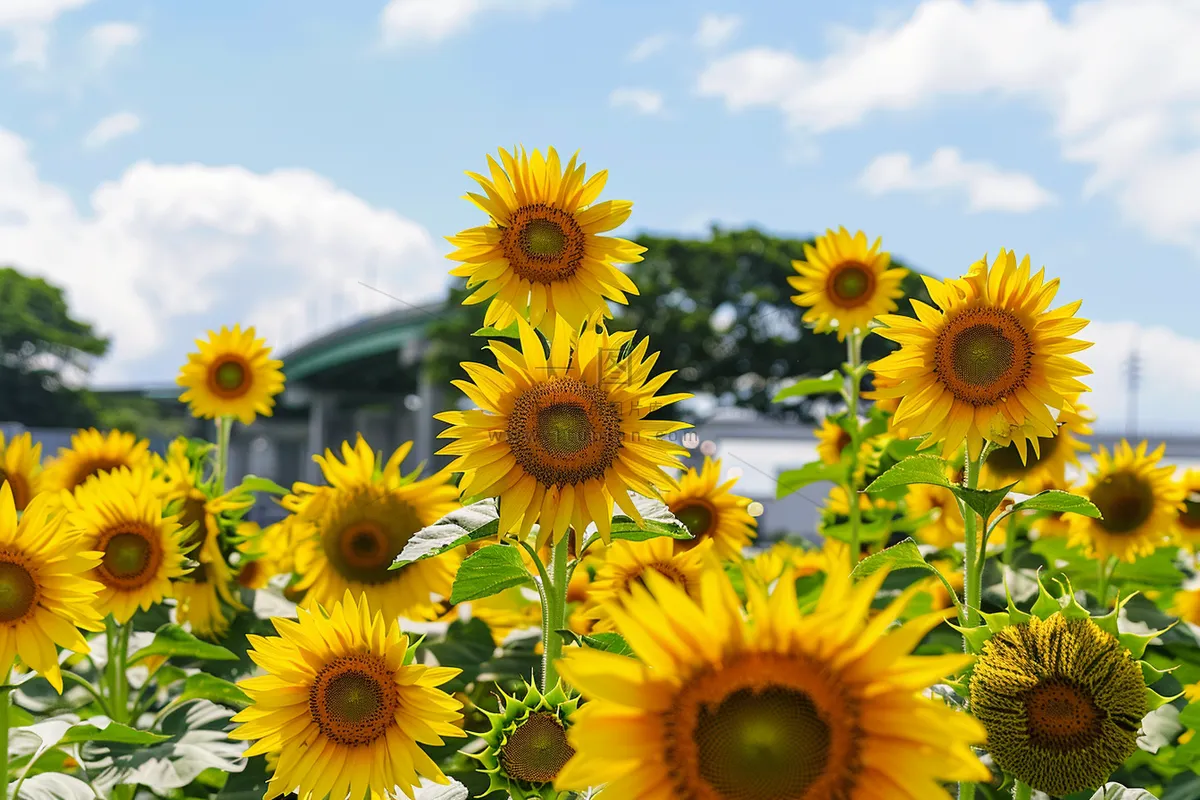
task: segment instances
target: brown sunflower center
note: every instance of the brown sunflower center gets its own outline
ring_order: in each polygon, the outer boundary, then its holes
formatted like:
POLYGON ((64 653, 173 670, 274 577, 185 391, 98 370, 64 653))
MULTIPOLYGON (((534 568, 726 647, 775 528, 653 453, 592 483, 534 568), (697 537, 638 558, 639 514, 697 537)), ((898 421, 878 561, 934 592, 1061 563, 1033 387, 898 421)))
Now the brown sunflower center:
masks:
POLYGON ((154 579, 163 558, 163 550, 156 531, 146 524, 130 521, 103 534, 99 548, 103 554, 98 570, 101 580, 105 585, 122 590, 135 590, 149 583, 154 579))
POLYGON ((1193 492, 1184 500, 1184 508, 1179 515, 1179 521, 1182 527, 1188 530, 1193 531, 1200 530, 1200 493, 1193 492))
POLYGON ((322 546, 332 567, 346 580, 371 585, 384 584, 401 578, 405 570, 388 570, 391 564, 414 533, 423 527, 416 510, 407 502, 387 492, 366 490, 349 497, 331 513, 323 524, 322 546))
POLYGON ((1091 491, 1090 500, 1100 511, 1103 517, 1096 522, 1110 534, 1123 535, 1133 533, 1147 521, 1153 512, 1155 499, 1153 489, 1145 479, 1131 472, 1117 472, 1097 484, 1091 491))
POLYGON ((232 399, 240 397, 248 392, 252 384, 251 371, 248 364, 241 358, 236 356, 224 356, 216 361, 209 367, 207 384, 210 391, 219 397, 226 399, 232 399))
POLYGON ((240 585, 246 588, 256 588, 260 581, 262 574, 262 565, 259 563, 261 559, 254 559, 243 562, 237 574, 237 580, 240 585))
POLYGON ((500 761, 506 773, 516 780, 532 784, 552 782, 564 766, 574 756, 575 751, 568 742, 565 728, 555 715, 547 712, 535 712, 510 733, 500 750, 500 761))
POLYGON ((371 654, 354 654, 336 658, 319 671, 310 690, 309 701, 310 716, 322 734, 336 743, 351 747, 370 744, 385 736, 387 730, 395 724, 395 714, 400 702, 400 695, 393 672, 382 658, 371 654))
POLYGON ((1049 679, 1041 682, 1025 695, 1025 705, 1030 738, 1041 746, 1050 749, 1065 751, 1081 749, 1098 737, 1105 714, 1087 693, 1073 683, 1059 679, 1049 679))
POLYGON ((1022 323, 1014 314, 1001 309, 982 307, 965 309, 947 321, 935 342, 934 369, 944 386, 958 401, 974 405, 989 405, 997 402, 1023 386, 1030 372, 1033 357, 1031 336, 1022 323))
POLYGON ((507 441, 518 466, 545 486, 578 484, 593 479, 602 479, 608 469, 617 459, 622 446, 622 419, 620 410, 600 388, 571 377, 563 377, 531 388, 515 400, 507 425, 507 441))
POLYGON ((875 284, 875 274, 861 263, 851 261, 840 264, 832 269, 827 280, 828 296, 833 303, 844 308, 857 307, 870 298, 875 284))
POLYGON ((206 501, 202 498, 188 497, 184 502, 179 515, 178 525, 185 530, 192 525, 196 525, 183 543, 183 549, 186 557, 193 558, 204 542, 206 531, 206 501))
POLYGON ((504 229, 501 246, 510 267, 518 276, 533 283, 545 284, 570 278, 579 270, 584 258, 586 235, 572 214, 544 204, 531 204, 518 209, 511 215, 509 226, 504 229))
POLYGON ((646 588, 645 576, 648 571, 654 571, 681 587, 688 588, 687 576, 673 564, 669 562, 655 561, 647 565, 638 572, 626 576, 622 584, 622 592, 629 593, 632 586, 636 584, 646 588))
POLYGON ((716 518, 713 508, 707 503, 697 500, 690 500, 672 511, 675 517, 686 526, 694 538, 691 542, 684 540, 685 544, 698 543, 701 539, 710 535, 716 518))
POLYGON ((67 488, 72 490, 86 482, 89 478, 124 467, 128 466, 128 462, 120 458, 97 458, 85 460, 79 464, 67 488))
POLYGON ((7 482, 13 495, 15 509, 22 512, 28 504, 31 498, 28 484, 24 477, 18 474, 10 474, 0 468, 0 484, 7 482))
POLYGON ((16 554, 0 551, 0 623, 12 623, 25 617, 35 607, 38 597, 38 587, 31 573, 16 554))
POLYGON ((1040 437, 1038 441, 1038 451, 1034 452, 1033 448, 1027 445, 1026 450, 1026 460, 1022 462, 1019 450, 1014 443, 992 451, 987 458, 988 467, 1003 476, 1019 477, 1033 471, 1040 462, 1047 460, 1052 456, 1058 447, 1059 437, 1040 437))

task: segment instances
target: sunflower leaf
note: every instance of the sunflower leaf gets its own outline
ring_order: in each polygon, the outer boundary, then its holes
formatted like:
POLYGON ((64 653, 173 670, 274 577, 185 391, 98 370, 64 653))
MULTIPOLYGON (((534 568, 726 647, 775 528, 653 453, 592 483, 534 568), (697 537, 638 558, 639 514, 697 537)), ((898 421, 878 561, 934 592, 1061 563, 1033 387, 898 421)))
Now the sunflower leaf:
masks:
POLYGON ((242 708, 252 704, 251 699, 239 688, 234 683, 206 673, 201 672, 188 676, 184 685, 182 694, 174 701, 180 703, 195 699, 205 699, 226 706, 234 708, 242 708))
POLYGON ((8 788, 9 794, 17 800, 94 800, 96 794, 86 783, 78 778, 56 772, 46 772, 30 776, 21 784, 20 795, 15 794, 16 781, 8 788))
POLYGON ((1049 490, 1041 492, 1014 505, 1013 511, 1028 510, 1034 510, 1065 513, 1074 513, 1093 518, 1102 518, 1099 509, 1086 498, 1082 496, 1059 490, 1049 490))
POLYGON ((583 636, 582 641, 588 646, 594 649, 631 657, 635 655, 632 649, 621 634, 614 632, 602 632, 583 636))
POLYGON ((160 627, 155 633, 153 641, 147 646, 135 652, 127 662, 131 666, 151 656, 176 657, 221 661, 239 660, 234 653, 223 647, 202 641, 176 624, 169 624, 160 627))
POLYGON ((949 487, 954 494, 981 517, 987 521, 1008 495, 1015 483, 999 489, 991 490, 974 489, 953 485, 949 487))
POLYGON ((780 499, 787 496, 812 483, 823 482, 842 483, 845 479, 846 467, 842 464, 826 464, 819 461, 807 463, 801 468, 786 471, 780 474, 777 480, 776 499, 780 499))
POLYGON ((947 579, 936 567, 925 560, 914 540, 909 537, 897 544, 885 549, 862 560, 853 570, 852 577, 857 578, 866 577, 882 569, 898 570, 912 568, 920 569, 933 573, 939 579, 957 608, 962 609, 956 592, 947 579))
POLYGON ((465 559, 459 568, 451 591, 450 602, 456 604, 488 597, 515 586, 532 583, 532 577, 516 547, 500 545, 484 547, 465 559))
POLYGON ((915 484, 928 484, 950 488, 954 486, 947 476, 947 462, 942 458, 932 455, 915 455, 901 460, 874 480, 865 490, 870 493, 876 493, 899 486, 915 484))
POLYGON ((398 569, 408 564, 438 555, 470 542, 497 536, 499 532, 499 511, 495 499, 488 498, 455 510, 433 524, 415 532, 389 569, 398 569))
POLYGON ((1102 786, 1089 800, 1159 800, 1154 795, 1143 789, 1137 788, 1128 788, 1113 781, 1102 786))
POLYGON ((834 393, 841 390, 845 381, 844 377, 837 371, 831 371, 819 377, 803 379, 781 389, 776 393, 773 402, 780 402, 789 398, 806 396, 816 394, 834 393))
POLYGON ((246 475, 234 492, 263 492, 283 496, 289 494, 289 490, 272 480, 268 478, 251 475, 246 475))
POLYGON ((519 338, 519 328, 517 323, 513 322, 512 324, 504 328, 500 329, 493 327, 483 327, 473 332, 471 336, 491 338, 519 338))

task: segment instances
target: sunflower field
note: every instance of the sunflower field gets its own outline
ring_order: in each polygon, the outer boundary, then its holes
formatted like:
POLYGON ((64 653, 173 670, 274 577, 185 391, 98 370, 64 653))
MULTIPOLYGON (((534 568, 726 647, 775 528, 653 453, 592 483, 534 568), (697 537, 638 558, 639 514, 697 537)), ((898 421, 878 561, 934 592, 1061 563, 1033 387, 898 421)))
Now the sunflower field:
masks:
POLYGON ((53 457, 24 434, 0 442, 0 785, 13 800, 163 799, 674 800, 1197 800, 1200 796, 1200 471, 1177 472, 1156 442, 1127 442, 1091 453, 1081 300, 1056 301, 1060 282, 1012 250, 984 257, 951 280, 923 279, 933 304, 903 298, 902 277, 879 242, 841 228, 818 238, 789 279, 807 325, 846 344, 842 369, 786 385, 776 402, 817 394, 841 399, 816 432, 819 459, 778 476, 779 497, 820 482, 834 486, 820 514, 820 546, 798 538, 758 542, 757 509, 712 457, 690 467, 670 379, 648 339, 607 329, 612 307, 639 291, 620 266, 641 260, 644 247, 609 234, 630 218, 631 202, 600 199, 607 176, 555 151, 499 150, 468 196, 484 223, 448 238, 471 304, 487 304, 477 363, 462 363, 459 409, 438 413, 445 469, 401 471, 412 445, 379 453, 362 436, 314 456, 324 481, 281 486, 264 477, 228 475, 231 428, 272 414, 285 370, 253 328, 223 328, 200 340, 179 373, 180 401, 213 426, 215 440, 177 439, 161 455, 130 433, 81 430, 53 457), (255 503, 281 506, 283 520, 263 529, 247 518, 255 503), (890 340, 890 354, 864 364, 865 337, 890 340))

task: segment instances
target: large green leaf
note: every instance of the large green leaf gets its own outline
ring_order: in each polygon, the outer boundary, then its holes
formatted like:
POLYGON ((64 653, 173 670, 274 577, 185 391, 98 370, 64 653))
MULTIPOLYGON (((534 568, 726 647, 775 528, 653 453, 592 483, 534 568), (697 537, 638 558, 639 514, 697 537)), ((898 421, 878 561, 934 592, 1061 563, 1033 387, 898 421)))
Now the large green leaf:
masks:
POLYGON ((776 500, 787 496, 812 483, 823 482, 842 483, 846 476, 846 467, 842 464, 826 464, 818 461, 809 463, 799 468, 782 472, 777 479, 776 492, 776 500))
POLYGON ((988 519, 1005 499, 1016 483, 994 490, 971 489, 966 487, 950 486, 951 491, 969 507, 984 519, 988 519))
MULTIPOLYGON (((642 541, 654 538, 667 537, 684 540, 694 538, 688 528, 674 516, 666 505, 659 500, 642 496, 631 492, 630 499, 643 519, 640 523, 625 514, 617 514, 613 516, 611 524, 611 536, 613 540, 642 541)), ((592 525, 584 543, 585 550, 599 537, 592 525)))
POLYGON ((28 762, 34 763, 47 751, 60 745, 75 744, 87 742, 110 742, 134 745, 149 745, 165 740, 166 736, 135 729, 123 724, 117 723, 104 716, 93 717, 83 722, 74 714, 66 714, 10 730, 10 750, 12 754, 29 755, 28 762))
POLYGON ((949 488, 953 485, 946 474, 948 465, 945 460, 933 455, 916 455, 901 460, 873 481, 865 490, 869 493, 874 493, 900 486, 915 484, 930 484, 949 488))
POLYGON ((819 377, 803 379, 781 389, 775 395, 774 402, 780 402, 790 398, 806 396, 817 394, 832 393, 840 391, 845 383, 845 379, 838 371, 831 371, 819 377))
POLYGON ((619 655, 634 656, 634 652, 621 634, 614 632, 601 632, 590 635, 581 636, 582 640, 589 648, 615 653, 619 655))
POLYGON ((493 327, 485 327, 475 330, 471 335, 473 336, 491 338, 519 338, 519 328, 517 323, 513 322, 512 324, 504 328, 500 329, 493 327))
POLYGON ((465 559, 458 570, 451 591, 450 602, 456 604, 488 597, 515 586, 532 583, 532 577, 516 547, 505 545, 484 546, 465 559))
POLYGON ((436 556, 471 542, 495 536, 499 533, 499 512, 495 499, 489 498, 455 510, 438 521, 414 534, 389 568, 397 569, 414 562, 436 556))
POLYGON ((236 654, 221 646, 202 641, 177 624, 168 623, 159 628, 155 633, 153 641, 133 654, 128 662, 131 666, 151 656, 176 657, 222 661, 237 660, 236 654))
POLYGON ((289 490, 268 478, 252 475, 246 475, 237 488, 245 492, 259 492, 272 494, 282 496, 289 494, 289 490))
POLYGON ((929 572, 937 576, 957 607, 959 603, 957 594, 945 576, 934 566, 925 560, 914 540, 909 538, 864 559, 853 569, 852 576, 856 578, 863 578, 885 568, 890 570, 919 569, 929 572))
POLYGON ((242 708, 251 704, 251 699, 234 683, 206 673, 200 672, 187 677, 181 695, 174 701, 179 703, 199 699, 204 699, 222 705, 234 708, 242 708))
POLYGON ((16 800, 95 800, 97 796, 86 782, 72 776, 55 772, 47 772, 29 776, 21 786, 19 795, 15 795, 16 781, 9 784, 8 795, 16 800))
POLYGON ((1086 498, 1079 495, 1059 490, 1047 490, 1032 496, 1014 505, 1013 510, 1035 510, 1077 514, 1098 519, 1101 515, 1099 509, 1086 498))

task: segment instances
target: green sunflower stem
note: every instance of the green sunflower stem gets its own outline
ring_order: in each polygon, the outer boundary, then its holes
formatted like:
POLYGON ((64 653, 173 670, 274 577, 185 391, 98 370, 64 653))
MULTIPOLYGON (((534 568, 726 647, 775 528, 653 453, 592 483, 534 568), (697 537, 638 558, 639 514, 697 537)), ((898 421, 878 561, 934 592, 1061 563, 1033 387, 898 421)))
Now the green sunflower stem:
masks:
POLYGON ((847 368, 845 396, 849 412, 848 416, 851 440, 847 478, 845 486, 849 511, 850 537, 850 570, 854 570, 858 563, 860 555, 860 543, 861 509, 858 502, 858 488, 855 484, 855 476, 858 464, 860 427, 859 418, 859 395, 861 379, 861 359, 863 335, 856 327, 847 337, 847 368))
POLYGON ((5 671, 3 678, 3 685, 0 689, 0 798, 8 798, 8 777, 10 708, 12 688, 8 683, 11 675, 11 667, 5 671))
POLYGON ((1097 570, 1098 582, 1097 597, 1101 608, 1107 609, 1108 605, 1109 584, 1112 572, 1113 561, 1110 557, 1105 559, 1097 559, 1097 570))
POLYGON ((228 476, 228 467, 230 440, 233 416, 220 416, 217 420, 217 457, 214 475, 216 486, 216 494, 224 494, 226 481, 228 476))
POLYGON ((1031 800, 1032 796, 1032 787, 1024 782, 1017 780, 1015 783, 1013 791, 1013 800, 1031 800))
POLYGON ((566 626, 566 606, 568 563, 570 559, 569 548, 570 537, 574 535, 574 531, 568 530, 561 540, 554 545, 551 552, 550 575, 550 583, 546 590, 548 616, 544 637, 543 691, 550 691, 558 681, 556 662, 562 656, 563 638, 558 632, 566 626))
MULTIPOLYGON (((976 567, 982 564, 982 556, 979 545, 978 517, 972 508, 959 500, 959 506, 964 520, 965 536, 964 579, 964 605, 966 609, 967 625, 973 627, 979 624, 980 604, 982 577, 982 569, 976 567)), ((963 487, 971 489, 977 488, 978 472, 983 459, 983 455, 977 460, 972 460, 968 453, 965 457, 963 487)), ((964 638, 964 646, 969 652, 969 646, 964 638)))
POLYGON ((110 696, 109 703, 113 720, 122 723, 128 723, 128 683, 126 674, 129 642, 133 624, 117 624, 110 614, 106 621, 108 628, 108 638, 111 648, 108 654, 108 665, 110 673, 110 696))

